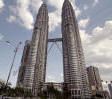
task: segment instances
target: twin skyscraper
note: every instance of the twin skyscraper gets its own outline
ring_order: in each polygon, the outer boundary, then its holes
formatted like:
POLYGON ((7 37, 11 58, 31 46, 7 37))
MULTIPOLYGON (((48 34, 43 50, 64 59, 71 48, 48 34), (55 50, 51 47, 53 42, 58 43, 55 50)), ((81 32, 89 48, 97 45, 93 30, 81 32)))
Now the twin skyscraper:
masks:
MULTIPOLYGON (((87 75, 86 70, 85 62, 84 57, 82 45, 77 22, 76 18, 75 13, 71 4, 69 0, 65 0, 62 9, 62 25, 61 23, 62 31, 62 39, 63 57, 63 61, 64 79, 64 83, 67 87, 67 90, 70 94, 70 98, 68 99, 90 99, 90 95, 91 95, 89 88, 89 84, 87 75)), ((25 69, 23 84, 23 87, 29 89, 31 89, 34 95, 37 96, 40 91, 42 87, 45 82, 46 72, 46 65, 47 55, 48 39, 48 35, 49 29, 48 31, 49 26, 48 23, 50 19, 49 20, 48 13, 47 4, 45 3, 43 3, 40 8, 38 13, 34 27, 32 39, 30 45, 29 53, 28 58, 27 65, 25 69)))

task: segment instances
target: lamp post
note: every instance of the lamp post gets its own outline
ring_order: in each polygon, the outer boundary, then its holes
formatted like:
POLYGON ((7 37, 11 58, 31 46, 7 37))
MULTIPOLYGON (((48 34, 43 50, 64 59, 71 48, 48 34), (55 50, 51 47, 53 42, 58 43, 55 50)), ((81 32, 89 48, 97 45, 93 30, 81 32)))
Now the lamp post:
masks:
MULTIPOLYGON (((6 85, 6 88, 11 74, 12 70, 15 60, 18 50, 19 46, 23 43, 21 42, 19 42, 15 48, 14 53, 13 59, 11 65, 7 79, 5 87, 6 85)), ((5 42, 10 44, 12 44, 8 41, 5 42)))

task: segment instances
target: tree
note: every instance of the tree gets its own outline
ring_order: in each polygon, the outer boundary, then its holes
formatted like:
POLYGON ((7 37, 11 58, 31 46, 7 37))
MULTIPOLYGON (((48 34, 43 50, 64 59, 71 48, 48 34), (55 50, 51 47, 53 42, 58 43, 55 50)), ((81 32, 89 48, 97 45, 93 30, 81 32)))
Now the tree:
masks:
POLYGON ((43 90, 39 95, 41 99, 47 99, 47 97, 52 96, 55 98, 53 99, 62 99, 62 92, 54 88, 55 87, 51 84, 52 85, 48 85, 46 90, 43 90))
POLYGON ((12 88, 8 86, 2 86, 0 89, 0 95, 4 95, 12 97, 32 97, 33 96, 31 91, 27 89, 21 88, 20 87, 12 88))

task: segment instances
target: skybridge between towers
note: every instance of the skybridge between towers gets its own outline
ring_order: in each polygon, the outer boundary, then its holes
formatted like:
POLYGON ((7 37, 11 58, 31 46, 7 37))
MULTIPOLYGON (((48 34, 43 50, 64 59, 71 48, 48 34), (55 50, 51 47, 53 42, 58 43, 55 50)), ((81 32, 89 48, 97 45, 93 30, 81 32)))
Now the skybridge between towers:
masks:
MULTIPOLYGON (((48 13, 49 13, 47 4, 46 0, 43 0, 43 2, 41 6, 38 11, 38 12, 34 26, 32 38, 31 42, 30 47, 28 58, 28 62, 26 64, 24 77, 23 82, 23 87, 29 89, 31 89, 34 96, 38 96, 41 92, 41 89, 45 82, 46 77, 46 73, 47 57, 49 53, 54 45, 59 49, 62 55, 63 61, 63 71, 64 77, 63 75, 65 85, 63 86, 68 90, 63 90, 65 94, 66 93, 70 93, 69 97, 66 98, 69 99, 91 99, 91 94, 89 86, 88 78, 86 70, 86 66, 84 56, 81 40, 79 30, 77 21, 74 9, 71 4, 70 0, 64 0, 62 8, 61 21, 61 32, 62 37, 52 38, 48 38, 49 32, 49 20, 51 20, 51 18, 48 13), (51 43, 50 44, 50 45, 47 44, 51 43), (62 44, 57 44, 60 43, 62 44), (49 50, 48 48, 49 46, 49 50)), ((53 18, 56 22, 57 21, 54 16, 53 18)), ((25 60, 26 62, 26 57, 25 60)))
POLYGON ((56 45, 56 46, 60 52, 61 53, 62 53, 62 49, 60 47, 58 43, 62 42, 62 38, 50 38, 49 40, 48 38, 48 43, 52 43, 48 50, 48 54, 50 52, 54 45, 56 45))
POLYGON ((52 39, 48 39, 48 42, 62 42, 62 38, 54 38, 52 39))

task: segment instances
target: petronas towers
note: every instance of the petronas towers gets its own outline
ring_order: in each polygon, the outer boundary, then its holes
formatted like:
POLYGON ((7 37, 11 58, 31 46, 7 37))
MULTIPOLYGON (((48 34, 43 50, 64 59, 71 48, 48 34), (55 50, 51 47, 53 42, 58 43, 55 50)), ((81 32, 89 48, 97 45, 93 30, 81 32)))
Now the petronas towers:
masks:
POLYGON ((32 89, 34 94, 36 95, 39 91, 41 84, 42 86, 45 81, 46 63, 47 53, 47 49, 48 33, 48 12, 46 4, 42 4, 42 5, 39 10, 36 20, 34 27, 33 34, 32 38, 30 51, 29 58, 29 62, 27 67, 26 70, 24 82, 24 86, 25 88, 32 89))
POLYGON ((71 93, 71 97, 76 97, 71 99, 76 99, 76 98, 78 99, 83 98, 81 99, 85 98, 85 99, 89 98, 90 93, 89 92, 89 87, 87 75, 85 65, 83 50, 82 48, 81 41, 79 33, 78 26, 74 11, 70 2, 68 1, 70 0, 65 0, 63 5, 62 12, 62 30, 63 46, 63 55, 64 71, 64 83, 68 84, 67 85, 67 88, 70 93, 71 93))
MULTIPOLYGON (((85 64, 84 56, 82 47, 81 42, 80 36, 78 28, 77 19, 76 21, 75 13, 71 4, 69 0, 65 0, 62 9, 62 37, 63 55, 63 61, 64 79, 64 83, 67 87, 67 90, 70 94, 70 98, 68 99, 89 99, 90 97, 90 93, 88 81, 85 64)), ((32 39, 30 45, 30 49, 28 57, 28 60, 25 73, 23 84, 24 88, 26 88, 31 89, 34 95, 37 95, 45 81, 46 69, 47 52, 48 40, 48 29, 49 27, 48 22, 49 20, 47 6, 45 3, 43 3, 40 8, 38 13, 34 27, 32 39)))

